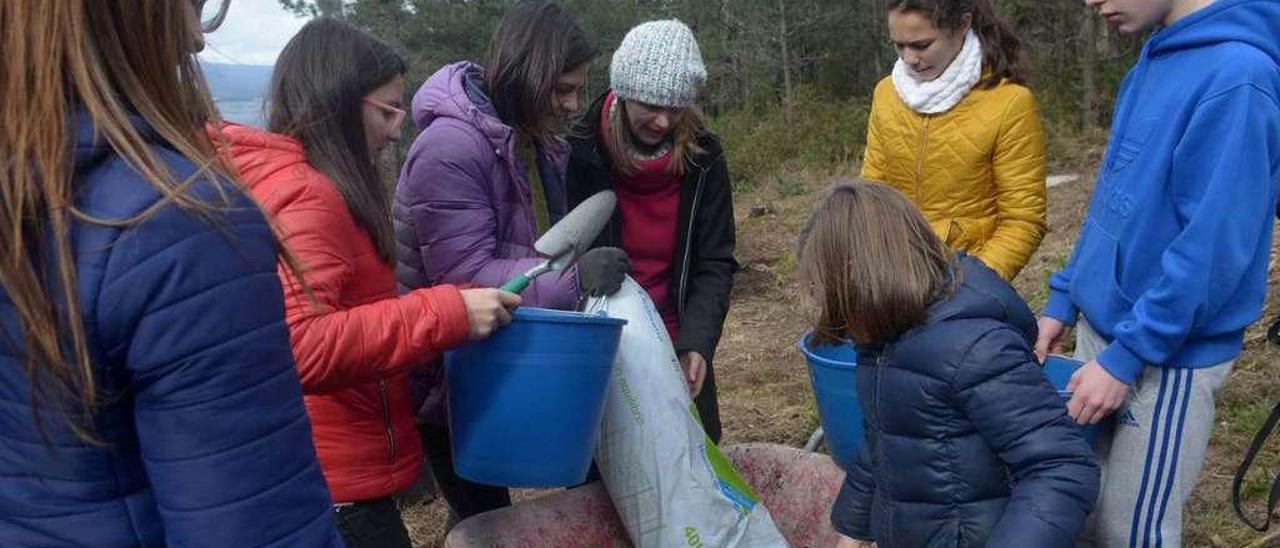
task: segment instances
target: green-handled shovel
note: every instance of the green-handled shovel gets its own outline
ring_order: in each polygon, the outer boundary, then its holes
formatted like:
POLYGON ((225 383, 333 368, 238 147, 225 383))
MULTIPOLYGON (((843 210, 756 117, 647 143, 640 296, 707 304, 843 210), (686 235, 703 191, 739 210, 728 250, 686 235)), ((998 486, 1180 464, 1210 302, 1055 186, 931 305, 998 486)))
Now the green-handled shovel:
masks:
POLYGON ((616 196, 612 191, 606 190, 598 193, 585 200, 566 215, 535 242, 534 249, 544 258, 538 264, 504 284, 500 289, 513 293, 520 293, 539 275, 552 271, 563 272, 576 263, 581 254, 596 238, 612 216, 616 205, 616 196))

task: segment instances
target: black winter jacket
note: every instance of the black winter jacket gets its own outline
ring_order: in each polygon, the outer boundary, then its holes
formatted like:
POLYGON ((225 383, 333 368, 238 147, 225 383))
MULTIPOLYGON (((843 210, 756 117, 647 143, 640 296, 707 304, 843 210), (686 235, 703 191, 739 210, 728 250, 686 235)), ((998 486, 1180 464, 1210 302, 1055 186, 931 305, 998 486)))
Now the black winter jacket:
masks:
MULTIPOLYGON (((674 346, 677 353, 693 349, 710 362, 713 358, 729 307, 734 274, 739 266, 734 257, 735 235, 731 186, 723 151, 716 137, 708 131, 698 144, 706 152, 693 159, 691 168, 686 171, 679 202, 678 238, 672 265, 673 281, 670 293, 678 312, 679 330, 674 346)), ((567 179, 570 209, 597 192, 614 187, 607 149, 597 139, 604 100, 603 94, 589 109, 569 140, 572 147, 567 179)), ((621 247, 623 229, 620 211, 616 213, 594 245, 621 247)))

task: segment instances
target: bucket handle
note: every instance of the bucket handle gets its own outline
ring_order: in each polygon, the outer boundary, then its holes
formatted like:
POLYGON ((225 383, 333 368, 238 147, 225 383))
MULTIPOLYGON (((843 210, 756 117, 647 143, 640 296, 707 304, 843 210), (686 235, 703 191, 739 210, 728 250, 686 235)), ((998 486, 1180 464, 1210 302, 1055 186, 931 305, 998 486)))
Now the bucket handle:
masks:
POLYGON ((595 309, 589 312, 587 311, 588 305, 591 301, 590 298, 584 297, 582 303, 579 307, 582 312, 602 316, 609 317, 609 295, 598 297, 600 303, 594 307, 595 309))

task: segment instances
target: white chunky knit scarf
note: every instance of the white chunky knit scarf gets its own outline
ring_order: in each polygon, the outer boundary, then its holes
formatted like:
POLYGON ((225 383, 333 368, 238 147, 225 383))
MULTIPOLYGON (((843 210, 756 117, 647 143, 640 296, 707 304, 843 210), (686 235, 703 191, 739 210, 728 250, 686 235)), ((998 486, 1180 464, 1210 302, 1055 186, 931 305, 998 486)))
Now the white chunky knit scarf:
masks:
POLYGON ((981 78, 982 68, 982 49, 980 40, 971 29, 966 35, 963 46, 959 54, 938 78, 925 82, 919 81, 915 72, 901 58, 896 62, 892 72, 892 81, 897 92, 903 101, 914 111, 924 114, 934 114, 948 111, 961 101, 981 78))

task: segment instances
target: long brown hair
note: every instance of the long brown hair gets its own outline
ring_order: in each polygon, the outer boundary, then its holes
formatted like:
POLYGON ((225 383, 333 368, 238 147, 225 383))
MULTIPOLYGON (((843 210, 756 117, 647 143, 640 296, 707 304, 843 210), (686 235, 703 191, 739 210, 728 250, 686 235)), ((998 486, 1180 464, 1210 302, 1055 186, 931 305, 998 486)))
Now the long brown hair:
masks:
MULTIPOLYGON (((705 116, 695 105, 684 109, 672 127, 672 160, 669 166, 669 171, 677 176, 683 176, 688 167, 696 156, 706 151, 698 143, 707 129, 705 116)), ((609 114, 609 130, 606 138, 614 169, 627 176, 638 171, 640 166, 637 156, 629 152, 635 149, 635 140, 626 110, 628 101, 617 98, 613 109, 609 114)))
POLYGON ((345 22, 330 18, 320 18, 307 23, 286 45, 274 68, 270 88, 268 131, 289 135, 300 141, 310 164, 328 177, 340 192, 357 224, 368 232, 382 261, 391 265, 395 259, 394 229, 391 218, 391 199, 383 184, 374 158, 370 152, 362 115, 364 96, 407 72, 405 63, 392 47, 376 37, 345 22))
POLYGON ((860 181, 836 183, 820 201, 802 232, 798 254, 800 274, 817 309, 814 330, 816 340, 826 342, 849 339, 860 345, 884 344, 893 340, 907 330, 926 322, 928 306, 952 293, 956 284, 953 254, 935 234, 921 213, 905 196, 888 186, 860 181))
POLYGON ((37 423, 43 402, 50 402, 64 413, 70 427, 83 438, 92 439, 90 423, 101 397, 96 388, 84 322, 77 297, 75 254, 68 232, 75 221, 122 227, 137 224, 164 206, 175 205, 212 219, 214 206, 187 195, 191 183, 223 172, 214 160, 213 147, 202 128, 215 111, 194 55, 202 39, 195 27, 195 3, 189 0, 4 0, 0 5, 0 121, 0 239, 0 282, 20 321, 21 334, 2 332, 4 341, 23 351, 37 423), (131 218, 103 219, 88 216, 75 208, 76 182, 73 178, 75 126, 71 121, 79 115, 91 121, 99 136, 163 197, 156 205, 131 218), (143 118, 166 144, 202 168, 189 180, 176 180, 149 140, 129 121, 132 114, 143 118))
POLYGON ((544 146, 554 143, 563 129, 551 114, 553 91, 562 74, 573 71, 598 57, 599 49, 571 15, 557 4, 538 0, 522 0, 505 13, 491 39, 485 75, 486 90, 501 119, 516 130, 524 138, 544 146))
POLYGON ((990 0, 889 0, 886 5, 889 11, 916 11, 928 16, 938 29, 953 32, 959 31, 963 25, 963 16, 971 13, 973 30, 982 43, 984 77, 976 86, 981 89, 988 89, 999 85, 1002 80, 1024 85, 1029 81, 1028 63, 1019 40, 1010 27, 999 18, 990 0))

